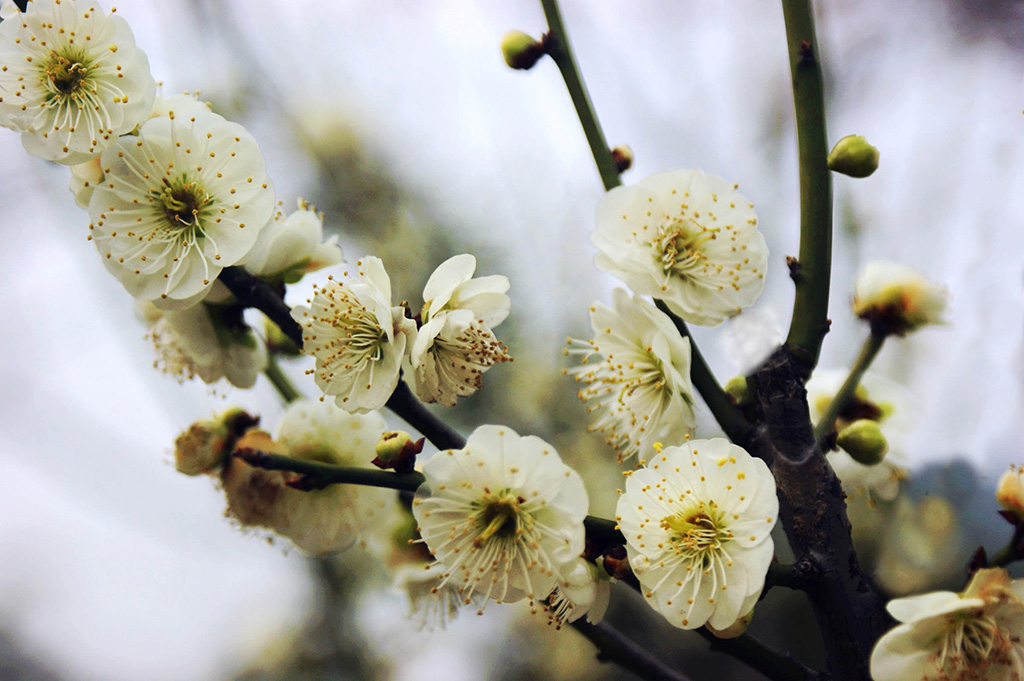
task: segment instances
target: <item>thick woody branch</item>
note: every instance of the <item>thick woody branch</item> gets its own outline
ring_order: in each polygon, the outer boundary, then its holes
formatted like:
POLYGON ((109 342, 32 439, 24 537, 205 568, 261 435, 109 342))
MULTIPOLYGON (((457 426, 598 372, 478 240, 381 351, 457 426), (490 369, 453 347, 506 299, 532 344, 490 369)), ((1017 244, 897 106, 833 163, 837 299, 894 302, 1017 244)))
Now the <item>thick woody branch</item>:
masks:
POLYGON ((291 311, 281 295, 270 285, 249 273, 241 267, 234 266, 223 269, 218 278, 235 296, 241 306, 258 309, 279 327, 299 348, 303 347, 301 326, 291 316, 291 311))
POLYGON ((804 383, 813 365, 800 358, 787 346, 782 346, 749 380, 761 409, 766 426, 765 437, 761 444, 776 480, 779 495, 781 520, 798 563, 809 577, 803 586, 811 603, 823 640, 830 674, 838 681, 869 681, 868 661, 873 644, 893 623, 884 608, 884 601, 860 566, 853 546, 843 493, 838 479, 818 446, 810 421, 804 383))

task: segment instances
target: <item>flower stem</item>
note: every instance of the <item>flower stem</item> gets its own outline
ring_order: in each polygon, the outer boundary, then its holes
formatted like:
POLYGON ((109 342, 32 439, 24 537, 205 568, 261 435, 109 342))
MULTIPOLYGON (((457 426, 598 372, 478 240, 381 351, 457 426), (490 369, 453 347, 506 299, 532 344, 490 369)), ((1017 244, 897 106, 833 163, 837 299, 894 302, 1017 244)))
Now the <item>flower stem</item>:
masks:
POLYGON ((284 374, 274 353, 270 352, 268 355, 267 366, 264 370, 264 374, 275 388, 285 403, 287 404, 302 398, 303 396, 297 389, 288 377, 284 374))
POLYGON ((816 40, 811 0, 782 0, 792 79, 798 146, 801 215, 799 257, 790 267, 796 290, 792 319, 786 343, 795 354, 813 367, 817 362, 823 338, 829 327, 828 309, 832 237, 832 192, 830 171, 827 166, 828 153, 822 70, 816 40))
POLYGON ((721 387, 703 357, 683 320, 673 313, 663 301, 655 300, 656 306, 670 318, 682 336, 690 340, 691 348, 691 367, 690 374, 692 382, 705 401, 715 418, 726 434, 732 441, 742 445, 746 442, 749 436, 751 425, 721 387))
POLYGON ((419 431, 423 436, 440 450, 453 449, 462 449, 465 445, 465 439, 457 432, 431 412, 413 394, 407 383, 403 380, 399 380, 397 387, 385 405, 397 415, 419 431))
POLYGON ((1017 524, 1015 527, 1013 536, 1006 546, 1001 549, 987 561, 988 567, 1004 567, 1014 562, 1024 559, 1024 525, 1017 524))
POLYGON ((846 380, 834 397, 814 429, 814 436, 818 442, 822 442, 831 432, 839 415, 851 400, 864 374, 880 350, 885 340, 885 335, 871 333, 866 340, 859 355, 846 380))
POLYGON ((609 191, 621 184, 619 172, 601 128, 573 53, 559 10, 557 0, 540 0, 550 30, 543 42, 547 53, 555 62, 560 71, 584 131, 605 189, 609 191))
POLYGON ((595 645, 599 650, 599 659, 615 663, 646 681, 689 681, 689 677, 673 670, 606 622, 591 625, 581 618, 570 625, 595 645))

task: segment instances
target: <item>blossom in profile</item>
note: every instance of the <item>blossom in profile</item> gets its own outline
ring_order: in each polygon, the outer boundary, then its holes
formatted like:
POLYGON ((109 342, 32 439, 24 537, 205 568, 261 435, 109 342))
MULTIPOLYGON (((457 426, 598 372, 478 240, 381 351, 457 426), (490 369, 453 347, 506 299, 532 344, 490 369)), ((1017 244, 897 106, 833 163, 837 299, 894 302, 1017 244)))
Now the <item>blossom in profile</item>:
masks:
POLYGON ((588 498, 580 476, 564 464, 552 446, 535 436, 521 436, 505 426, 481 426, 472 433, 463 449, 437 452, 422 466, 426 482, 418 488, 412 507, 423 540, 443 570, 442 584, 454 586, 468 605, 476 597, 503 602, 544 599, 558 586, 570 586, 567 579, 584 547, 583 522, 588 510, 588 498))
POLYGON ((598 206, 597 228, 590 238, 600 250, 595 260, 597 268, 614 274, 635 292, 664 300, 671 310, 690 323, 712 326, 752 305, 763 291, 768 252, 764 238, 757 230, 757 218, 750 200, 738 193, 736 185, 695 170, 676 170, 652 175, 633 186, 616 188, 607 193, 598 206))
MULTIPOLYGON (((840 480, 845 492, 852 497, 865 495, 870 506, 876 504, 878 500, 891 501, 898 495, 901 481, 908 476, 903 448, 903 439, 914 423, 913 402, 903 387, 875 373, 867 372, 846 407, 839 414, 836 423, 836 432, 842 432, 860 421, 869 420, 877 423, 889 447, 883 459, 875 465, 864 465, 841 449, 828 454, 829 461, 840 480)), ((806 385, 811 421, 817 424, 850 372, 844 369, 815 370, 806 385)))
MULTIPOLYGON (((396 494, 390 490, 360 485, 334 484, 320 490, 306 491, 287 489, 282 497, 282 511, 275 531, 289 537, 296 546, 310 554, 324 554, 343 550, 358 541, 362 546, 383 544, 399 512, 396 494)), ((387 426, 380 412, 372 411, 361 415, 347 413, 330 404, 305 398, 290 404, 281 420, 276 439, 296 459, 343 466, 370 468, 377 442, 387 426)))
POLYGON ((253 248, 261 228, 270 220, 274 209, 274 197, 261 152, 254 139, 240 126, 204 109, 182 116, 171 110, 167 114, 148 119, 140 128, 139 135, 122 137, 101 156, 104 179, 94 190, 89 202, 90 234, 108 270, 138 299, 153 300, 162 307, 179 308, 195 304, 208 292, 223 268, 236 264, 253 248))
POLYGON ((874 681, 903 681, 907 679, 926 681, 1013 681, 1024 678, 1024 642, 1021 634, 1024 629, 1024 580, 1011 580, 1005 569, 995 568, 977 571, 963 593, 935 592, 892 600, 887 607, 890 613, 900 624, 882 637, 875 646, 870 659, 870 672, 874 681))
POLYGON ((548 609, 551 619, 559 626, 564 623, 573 622, 585 616, 589 624, 597 624, 603 619, 610 601, 610 579, 605 571, 581 557, 576 562, 565 577, 565 583, 557 585, 548 600, 548 609))
POLYGON ((689 339, 681 336, 669 317, 641 297, 616 288, 613 292, 613 308, 597 303, 590 308, 594 339, 586 341, 570 339, 566 354, 581 356, 581 364, 565 371, 584 385, 577 395, 588 404, 588 411, 595 414, 591 428, 605 434, 608 443, 617 450, 620 462, 638 453, 642 458, 652 452, 654 443, 681 444, 695 429, 694 390, 690 377, 691 348, 689 339))
POLYGON ((246 270, 260 278, 281 281, 285 283, 297 283, 304 274, 343 262, 342 251, 336 234, 324 242, 323 235, 323 215, 307 202, 299 198, 297 209, 286 216, 280 210, 276 211, 272 221, 262 229, 254 247, 241 261, 246 270))
POLYGON ((425 302, 421 314, 422 325, 410 353, 414 391, 421 400, 453 406, 458 397, 470 395, 482 386, 482 374, 495 364, 511 360, 505 345, 498 341, 492 330, 506 318, 510 309, 510 300, 506 293, 509 287, 509 279, 500 275, 473 278, 477 260, 469 253, 453 257, 441 264, 429 278, 424 291, 425 302))
POLYGON ((144 309, 144 314, 152 325, 147 336, 157 351, 154 367, 182 382, 198 377, 205 383, 213 384, 222 379, 239 388, 251 388, 259 375, 267 365, 267 353, 263 343, 244 322, 237 310, 223 306, 200 304, 181 310, 161 310, 148 303, 144 309))
POLYGON ((871 324, 873 333, 903 336, 927 324, 944 324, 948 293, 941 285, 928 281, 915 270, 905 265, 886 261, 874 261, 865 264, 856 280, 853 307, 854 313, 871 324))
MULTIPOLYGON (((262 527, 288 538, 301 550, 312 555, 325 555, 343 550, 357 543, 375 548, 386 541, 375 536, 377 530, 385 534, 390 531, 399 510, 395 493, 385 489, 339 484, 308 491, 297 489, 288 484, 299 476, 293 473, 259 468, 236 456, 229 459, 220 476, 228 503, 228 514, 244 527, 262 527)), ((369 467, 375 444, 385 426, 384 418, 377 411, 359 415, 349 414, 315 400, 301 400, 290 404, 282 419, 276 439, 264 431, 250 430, 236 444, 235 452, 255 451, 325 464, 369 467)))
POLYGON ((627 478, 625 491, 618 501, 616 518, 627 542, 628 560, 648 602, 676 627, 691 629, 707 624, 717 630, 727 629, 750 612, 760 595, 774 549, 770 533, 779 515, 775 481, 766 464, 723 438, 706 440, 693 440, 681 446, 664 448, 646 467, 635 471, 627 478))
POLYGON ((20 11, 12 0, 5 0, 0 26, 0 125, 19 131, 24 148, 32 155, 67 165, 80 164, 99 154, 120 136, 131 131, 149 115, 155 95, 155 85, 146 55, 136 46, 131 29, 121 17, 106 12, 95 2, 76 2, 72 0, 29 0, 26 11, 20 11))
POLYGON ((348 412, 363 412, 384 406, 396 387, 408 339, 416 333, 415 322, 405 317, 405 308, 391 305, 391 283, 380 258, 369 256, 356 263, 359 268, 357 276, 341 281, 330 278, 325 286, 316 288, 308 306, 294 306, 291 314, 303 328, 303 352, 315 356, 316 368, 310 371, 324 395, 334 397, 337 405, 348 412))

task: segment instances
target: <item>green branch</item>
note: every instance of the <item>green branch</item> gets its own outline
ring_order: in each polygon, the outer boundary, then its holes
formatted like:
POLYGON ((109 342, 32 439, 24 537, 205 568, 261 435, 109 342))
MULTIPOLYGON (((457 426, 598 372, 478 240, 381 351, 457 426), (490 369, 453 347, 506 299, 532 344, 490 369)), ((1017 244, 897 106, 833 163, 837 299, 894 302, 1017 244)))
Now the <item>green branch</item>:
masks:
POLYGON ((817 442, 822 442, 831 432, 839 415, 850 402, 866 371, 880 350, 885 340, 885 335, 872 333, 868 336, 854 365, 851 370, 849 375, 830 403, 814 429, 814 435, 817 442))
POLYGON ((789 264, 796 289, 792 319, 786 343, 799 358, 813 367, 817 362, 823 338, 829 329, 828 310, 832 236, 832 193, 830 172, 827 166, 828 151, 822 71, 816 40, 811 0, 782 0, 792 79, 798 146, 800 189, 800 243, 798 260, 789 264))
POLYGON ((744 446, 749 437, 751 425, 720 385, 707 364, 683 320, 673 313, 663 301, 655 300, 656 306, 671 319, 681 335, 690 340, 691 350, 691 363, 690 376, 695 388, 699 392, 715 418, 726 434, 732 441, 744 446))
POLYGON ((303 397, 288 377, 283 372, 274 352, 268 352, 267 365, 264 370, 264 374, 272 384, 286 404, 293 402, 303 397))
POLYGON ((543 42, 546 52, 555 62, 564 80, 587 139, 604 186, 607 192, 621 184, 619 172, 594 110, 573 53, 559 10, 557 0, 540 0, 549 28, 549 33, 544 37, 543 42))

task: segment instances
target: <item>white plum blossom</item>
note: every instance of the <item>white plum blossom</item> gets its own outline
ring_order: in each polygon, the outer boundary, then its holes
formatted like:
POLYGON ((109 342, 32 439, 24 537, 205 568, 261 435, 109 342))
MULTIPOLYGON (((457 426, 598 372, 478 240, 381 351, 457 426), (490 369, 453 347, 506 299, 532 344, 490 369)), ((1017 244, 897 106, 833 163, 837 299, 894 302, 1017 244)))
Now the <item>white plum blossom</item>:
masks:
MULTIPOLYGON (((866 372, 853 397, 837 418, 836 429, 840 431, 857 420, 867 419, 877 422, 889 445, 889 451, 880 463, 870 466, 857 462, 846 452, 841 450, 828 453, 828 459, 849 496, 865 495, 870 506, 879 500, 891 501, 898 495, 901 481, 907 478, 906 462, 903 447, 903 437, 910 431, 915 417, 910 396, 903 387, 873 372, 866 372)), ((850 372, 844 369, 817 369, 807 383, 806 387, 811 420, 817 424, 850 372)))
POLYGON ((567 579, 584 547, 583 522, 588 510, 588 498, 580 476, 564 464, 552 446, 535 436, 521 436, 504 426, 481 426, 472 433, 463 449, 437 452, 422 466, 426 482, 418 489, 412 507, 423 540, 444 570, 442 583, 455 587, 467 604, 477 597, 503 602, 545 599, 557 586, 570 587, 567 579))
POLYGON ((643 457, 652 452, 654 443, 682 444, 695 428, 694 391, 690 376, 691 348, 689 339, 681 336, 670 318, 648 301, 616 288, 613 292, 613 309, 596 302, 590 307, 594 339, 587 341, 570 339, 565 353, 582 356, 582 364, 565 372, 586 385, 577 392, 580 399, 590 403, 587 410, 598 414, 590 428, 603 432, 609 444, 617 450, 620 462, 638 454, 643 457), (599 354, 600 361, 590 361, 599 354))
POLYGON ((875 646, 870 659, 870 673, 875 681, 1019 681, 1024 675, 1024 580, 1011 580, 1005 569, 979 569, 963 593, 935 592, 892 600, 886 608, 900 624, 884 635, 875 646))
POLYGON ((751 611, 759 596, 775 549, 770 534, 778 516, 778 501, 775 482, 766 464, 724 439, 693 440, 682 446, 664 448, 646 467, 633 472, 626 481, 626 490, 618 501, 616 519, 626 539, 629 562, 648 602, 676 627, 694 629, 706 624, 720 631, 751 611))
POLYGON ((254 246, 260 230, 273 215, 274 195, 259 146, 244 128, 209 111, 201 110, 182 115, 170 110, 168 115, 151 118, 141 126, 138 136, 122 137, 102 154, 103 182, 94 189, 89 206, 91 236, 107 267, 136 299, 153 300, 163 307, 187 307, 206 295, 223 268, 237 264, 254 246))
POLYGON ((77 2, 73 0, 29 0, 26 11, 21 12, 11 0, 5 0, 0 27, 0 125, 19 131, 24 148, 32 155, 67 165, 80 164, 99 154, 119 136, 131 131, 149 115, 155 94, 155 86, 146 55, 136 47, 131 29, 121 17, 106 12, 95 2, 77 2))
POLYGON ((509 280, 501 275, 473 278, 477 260, 470 254, 461 254, 453 257, 441 264, 429 278, 424 290, 425 303, 421 315, 422 326, 411 350, 412 383, 417 396, 425 402, 438 402, 447 406, 455 405, 457 397, 470 395, 482 386, 482 374, 494 364, 511 360, 506 347, 495 338, 492 329, 506 318, 510 309, 510 300, 506 293, 509 287, 509 280))
POLYGON ((764 237, 757 231, 757 217, 749 200, 735 190, 738 186, 695 170, 676 170, 652 175, 633 186, 616 188, 607 193, 598 206, 597 227, 590 240, 601 250, 595 258, 596 267, 615 275, 635 292, 664 300, 671 310, 688 322, 700 325, 716 325, 754 303, 763 291, 768 252, 764 237))
POLYGON ((330 237, 327 241, 323 241, 323 216, 308 202, 298 199, 298 209, 286 216, 280 211, 276 211, 272 221, 262 229, 254 248, 240 263, 251 273, 265 279, 278 279, 288 283, 295 283, 306 273, 341 263, 343 259, 337 235, 330 237))
POLYGON ((602 569, 580 557, 565 577, 566 583, 556 586, 549 599, 549 609, 552 619, 557 623, 574 622, 584 616, 589 624, 597 624, 603 619, 610 601, 610 578, 602 569))
MULTIPOLYGON (((359 485, 337 484, 313 491, 285 490, 280 501, 281 506, 275 531, 289 537, 295 545, 307 553, 322 554, 336 552, 349 547, 358 540, 362 546, 385 544, 387 535, 398 516, 399 510, 396 494, 391 490, 359 485)), ((289 456, 297 459, 344 466, 370 468, 377 442, 387 426, 380 412, 372 411, 362 415, 350 414, 317 400, 303 399, 290 404, 281 420, 276 441, 288 449, 289 456)))
POLYGON ((315 356, 316 368, 309 371, 325 396, 334 397, 337 405, 346 411, 361 412, 382 407, 390 397, 398 382, 402 359, 410 336, 416 336, 415 322, 405 317, 405 308, 391 305, 391 283, 380 258, 368 256, 356 263, 359 269, 356 277, 341 282, 330 277, 326 285, 315 288, 309 306, 294 306, 292 316, 303 328, 303 352, 315 356))
POLYGON ((222 378, 238 388, 251 388, 267 364, 267 353, 263 343, 240 318, 228 320, 224 318, 225 307, 202 303, 183 310, 160 310, 148 303, 143 313, 152 324, 148 336, 159 354, 153 366, 182 381, 198 376, 205 384, 214 384, 222 378))
POLYGON ((863 267, 856 280, 853 308, 855 314, 871 323, 874 330, 886 334, 904 335, 917 329, 926 324, 944 324, 948 293, 945 288, 927 280, 911 267, 888 261, 871 261, 863 267))

